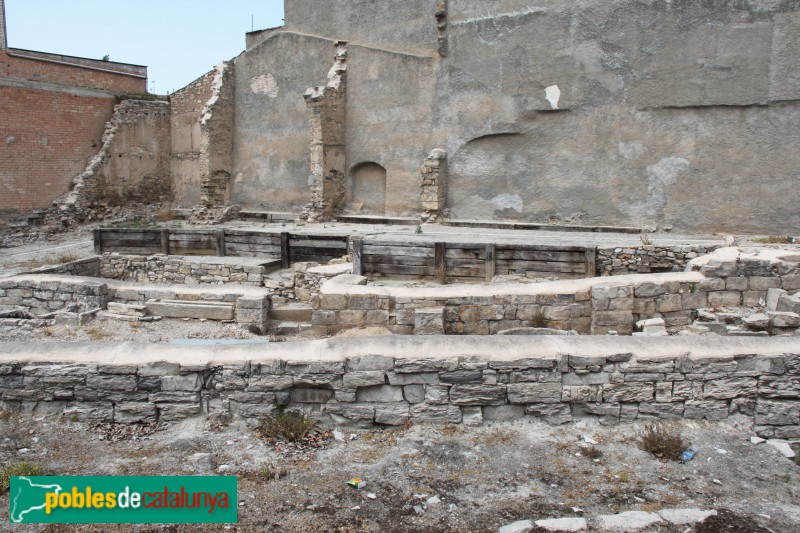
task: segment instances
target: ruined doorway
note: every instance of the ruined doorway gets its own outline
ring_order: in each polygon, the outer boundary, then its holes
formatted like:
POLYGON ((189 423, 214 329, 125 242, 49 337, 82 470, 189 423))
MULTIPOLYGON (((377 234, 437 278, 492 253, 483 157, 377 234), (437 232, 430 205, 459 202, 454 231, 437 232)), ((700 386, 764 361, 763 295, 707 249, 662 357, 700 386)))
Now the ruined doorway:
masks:
POLYGON ((386 204, 385 198, 386 192, 386 169, 377 163, 367 162, 354 166, 349 173, 348 179, 346 211, 352 214, 374 214, 381 215, 385 214, 386 204))

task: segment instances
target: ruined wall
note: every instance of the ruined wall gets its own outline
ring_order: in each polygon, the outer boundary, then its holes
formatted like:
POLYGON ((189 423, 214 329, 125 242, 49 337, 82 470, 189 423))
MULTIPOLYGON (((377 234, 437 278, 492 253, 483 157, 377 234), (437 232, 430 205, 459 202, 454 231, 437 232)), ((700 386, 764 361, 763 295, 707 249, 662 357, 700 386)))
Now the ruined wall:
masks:
POLYGON ((9 411, 58 412, 81 421, 132 423, 179 420, 203 414, 228 412, 256 424, 281 407, 300 410, 336 426, 402 425, 408 423, 480 424, 497 420, 538 419, 558 426, 588 419, 608 426, 638 420, 677 419, 720 421, 732 416, 743 417, 761 437, 796 438, 800 435, 798 375, 800 366, 797 341, 786 339, 727 342, 716 340, 659 339, 658 355, 652 355, 652 340, 575 339, 569 344, 550 338, 533 338, 522 350, 516 338, 494 339, 491 346, 474 338, 443 345, 436 339, 400 339, 389 345, 366 339, 299 343, 295 346, 225 347, 225 354, 210 346, 198 354, 197 348, 163 347, 159 353, 162 363, 143 359, 141 346, 125 345, 115 347, 116 363, 102 362, 96 350, 78 344, 72 351, 76 361, 53 362, 46 347, 7 343, 0 365, 0 407, 9 411), (326 353, 322 359, 301 359, 289 350, 299 353, 326 353))
POLYGON ((169 103, 160 101, 126 100, 115 108, 113 116, 106 126, 99 151, 94 155, 85 169, 72 180, 70 191, 55 202, 62 211, 73 211, 79 215, 86 207, 143 203, 147 204, 169 201, 172 195, 169 160, 170 138, 169 103))
POLYGON ((485 218, 489 212, 498 218, 642 226, 667 226, 696 231, 735 230, 751 232, 800 228, 800 221, 790 199, 799 161, 791 147, 799 137, 800 106, 791 101, 800 96, 791 36, 800 29, 800 6, 789 2, 708 3, 618 2, 505 2, 488 17, 484 2, 453 0, 449 10, 449 53, 440 81, 441 126, 450 131, 450 206, 452 218, 485 218))
POLYGON ((310 151, 311 135, 306 106, 303 96, 308 88, 324 84, 333 61, 332 41, 300 35, 279 32, 235 60, 236 93, 232 196, 233 202, 246 208, 299 213, 310 200, 310 151))
POLYGON ((87 161, 101 149, 105 127, 112 115, 120 93, 146 91, 146 68, 116 63, 12 49, 0 51, 0 135, 0 212, 15 212, 47 207, 68 189, 71 179, 86 168, 87 161))
POLYGON ((285 29, 324 37, 334 40, 343 40, 354 44, 389 50, 424 54, 436 49, 437 43, 436 21, 433 16, 436 0, 405 0, 400 4, 392 0, 285 0, 285 29))
MULTIPOLYGON (((677 229, 687 231, 795 232, 800 230, 800 215, 793 207, 800 157, 794 148, 800 137, 800 55, 795 37, 800 31, 800 7, 793 1, 685 2, 503 0, 491 3, 475 0, 423 1, 399 4, 386 2, 294 0, 286 2, 286 28, 240 58, 254 74, 258 63, 275 75, 272 66, 294 57, 269 41, 301 42, 287 31, 349 41, 347 161, 348 172, 367 162, 386 168, 385 214, 420 214, 419 183, 411 180, 427 154, 436 146, 447 150, 449 162, 447 211, 450 219, 492 219, 677 229), (275 54, 259 58, 267 48, 275 54)), ((280 175, 295 193, 266 204, 296 206, 305 167, 294 141, 302 131, 292 113, 271 112, 266 116, 240 93, 236 101, 244 105, 237 118, 254 113, 271 124, 267 140, 256 128, 238 134, 244 145, 268 144, 289 163, 280 168, 270 154, 269 172, 263 162, 249 163, 250 149, 239 152, 235 158, 244 183, 256 175, 280 175)), ((275 79, 282 87, 302 76, 305 87, 321 83, 322 75, 309 85, 308 66, 297 65, 299 74, 287 73, 291 80, 275 79)), ((325 55, 312 57, 300 46, 302 57, 323 69, 330 63, 325 55)), ((348 210, 358 212, 358 200, 349 203, 348 210)), ((244 88, 253 77, 240 77, 244 88)))

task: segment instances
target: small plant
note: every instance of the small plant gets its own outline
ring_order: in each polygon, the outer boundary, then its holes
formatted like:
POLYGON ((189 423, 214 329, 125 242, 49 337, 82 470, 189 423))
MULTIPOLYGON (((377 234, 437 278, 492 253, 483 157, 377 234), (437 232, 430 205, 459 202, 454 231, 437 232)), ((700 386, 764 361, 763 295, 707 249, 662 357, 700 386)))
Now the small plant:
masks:
POLYGON ((679 461, 681 457, 682 452, 689 448, 692 443, 685 441, 679 429, 672 425, 656 423, 647 425, 644 430, 639 439, 639 445, 641 449, 652 454, 656 457, 663 460, 672 460, 679 461))
POLYGON ((16 476, 39 476, 43 475, 43 467, 36 463, 31 463, 23 460, 22 462, 14 463, 0 468, 0 494, 7 492, 10 487, 10 478, 16 476))
POLYGON ((96 327, 92 327, 85 330, 86 335, 90 337, 92 340, 97 341, 103 340, 111 337, 111 334, 107 333, 96 327))
POLYGON ((42 327, 41 331, 45 336, 52 337, 54 336, 54 332, 52 327, 48 326, 43 328, 42 327))
POLYGON ((160 222, 165 222, 170 221, 174 219, 173 213, 171 207, 168 205, 164 205, 156 212, 155 219, 160 222))
POLYGON ((542 312, 536 312, 531 318, 531 327, 536 328, 546 328, 547 322, 542 312))
POLYGON ((278 480, 282 477, 286 476, 288 472, 284 469, 274 464, 268 463, 263 463, 259 470, 259 474, 262 479, 266 481, 270 481, 274 479, 278 480))
POLYGON ((642 244, 642 245, 647 246, 653 245, 651 240, 647 234, 641 234, 640 236, 640 240, 642 244))
POLYGON ((260 427, 261 434, 265 437, 278 440, 283 440, 293 442, 300 442, 306 439, 306 438, 316 424, 316 421, 307 418, 304 413, 293 411, 282 411, 263 421, 260 427))
POLYGON ((602 458, 603 454, 602 450, 601 450, 595 446, 590 446, 582 449, 582 454, 588 458, 592 460, 602 458))
POLYGON ((419 225, 416 227, 415 234, 422 234, 423 232, 421 225, 419 225))

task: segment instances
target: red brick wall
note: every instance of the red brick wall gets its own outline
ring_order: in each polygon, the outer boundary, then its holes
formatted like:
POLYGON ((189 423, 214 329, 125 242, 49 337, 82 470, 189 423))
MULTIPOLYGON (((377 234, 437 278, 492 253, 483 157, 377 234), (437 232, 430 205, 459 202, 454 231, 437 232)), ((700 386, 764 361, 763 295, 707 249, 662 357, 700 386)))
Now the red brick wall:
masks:
MULTIPOLYGON (((10 56, 6 53, 0 52, 0 77, 4 77, 62 84, 77 87, 96 88, 118 93, 130 92, 141 93, 147 93, 147 82, 145 78, 139 78, 126 75, 99 71, 78 66, 64 65, 51 62, 10 56)), ((14 49, 8 51, 15 54, 14 49)))
POLYGON ((106 123, 112 115, 117 99, 111 98, 76 96, 68 93, 0 86, 0 186, 0 212, 6 212, 48 207, 55 199, 66 191, 72 178, 84 170, 88 160, 98 152, 106 123))

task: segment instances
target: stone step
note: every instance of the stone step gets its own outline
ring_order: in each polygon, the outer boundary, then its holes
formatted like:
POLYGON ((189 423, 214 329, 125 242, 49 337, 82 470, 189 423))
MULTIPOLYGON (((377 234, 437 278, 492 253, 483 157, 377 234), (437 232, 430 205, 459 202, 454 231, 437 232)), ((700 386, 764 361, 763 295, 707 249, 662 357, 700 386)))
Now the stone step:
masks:
POLYGON ((150 301, 146 302, 147 313, 151 315, 157 315, 169 318, 189 318, 213 320, 220 321, 233 320, 234 316, 234 304, 222 302, 170 300, 162 300, 160 301, 150 301))
POLYGON ((97 315, 100 320, 115 320, 129 322, 155 322, 163 320, 161 316, 134 316, 121 314, 117 314, 108 312, 101 312, 97 315))
POLYGON ((142 305, 130 304, 114 302, 109 302, 107 307, 110 314, 125 315, 137 317, 141 317, 145 316, 147 311, 146 306, 142 305))
POLYGON ((308 323, 291 321, 283 321, 279 322, 273 322, 270 327, 270 332, 277 335, 296 335, 313 329, 315 327, 308 323))
POLYGON ((312 319, 312 314, 313 310, 311 305, 302 303, 291 303, 274 306, 270 309, 269 316, 272 319, 277 321, 298 322, 305 322, 310 323, 312 319))

